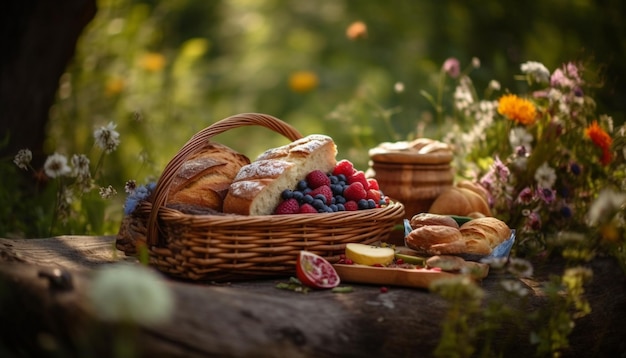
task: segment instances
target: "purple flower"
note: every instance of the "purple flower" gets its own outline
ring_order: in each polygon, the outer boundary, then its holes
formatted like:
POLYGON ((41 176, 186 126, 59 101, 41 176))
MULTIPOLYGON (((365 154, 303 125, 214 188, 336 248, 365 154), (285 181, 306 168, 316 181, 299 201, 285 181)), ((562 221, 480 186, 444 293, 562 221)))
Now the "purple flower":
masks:
POLYGON ((547 188, 539 188, 537 191, 539 195, 539 196, 545 203, 550 204, 555 200, 555 193, 553 189, 547 188))
POLYGON ((540 230, 542 225, 541 224, 541 219, 539 215, 535 212, 530 212, 526 219, 526 223, 525 224, 526 228, 536 231, 540 230))
POLYGON ((578 175, 580 174, 582 170, 579 164, 575 162, 572 162, 570 165, 570 170, 574 175, 578 175))
POLYGON ((569 206, 565 205, 563 205, 560 210, 561 215, 565 218, 569 218, 572 217, 572 210, 569 206))
POLYGON ((534 201, 534 197, 533 190, 529 187, 525 187, 525 188, 521 190, 518 196, 517 201, 522 204, 528 204, 534 201))
POLYGON ((446 60, 443 65, 442 68, 449 76, 453 78, 457 78, 460 74, 460 63, 458 59, 454 58, 451 57, 446 60))

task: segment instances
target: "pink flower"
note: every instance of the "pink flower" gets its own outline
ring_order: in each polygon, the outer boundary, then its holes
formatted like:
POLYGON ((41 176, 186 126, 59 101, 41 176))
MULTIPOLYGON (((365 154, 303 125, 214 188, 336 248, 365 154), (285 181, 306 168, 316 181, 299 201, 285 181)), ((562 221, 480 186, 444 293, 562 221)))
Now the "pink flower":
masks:
POLYGON ((449 76, 453 78, 457 78, 460 74, 460 63, 458 59, 454 58, 451 57, 446 60, 443 65, 442 68, 449 76))

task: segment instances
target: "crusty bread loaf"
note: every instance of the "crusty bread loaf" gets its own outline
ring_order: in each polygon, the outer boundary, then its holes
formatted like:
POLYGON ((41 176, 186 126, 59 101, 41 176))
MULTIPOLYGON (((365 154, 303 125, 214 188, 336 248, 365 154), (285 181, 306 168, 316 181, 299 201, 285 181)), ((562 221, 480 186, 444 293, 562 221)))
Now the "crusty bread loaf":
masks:
POLYGON ((224 201, 223 212, 244 215, 271 215, 281 199, 280 194, 286 189, 293 189, 299 181, 305 178, 307 174, 314 170, 320 170, 324 172, 330 172, 335 168, 337 150, 334 141, 328 136, 315 134, 307 136, 284 146, 270 149, 263 153, 253 162, 241 168, 230 187, 224 201))
POLYGON ((435 200, 428 211, 435 214, 467 216, 471 213, 480 213, 486 216, 491 216, 491 211, 487 202, 482 196, 471 190, 466 188, 462 188, 454 186, 443 191, 435 200))
POLYGON ((232 182, 241 168, 251 162, 247 157, 224 145, 214 142, 208 142, 203 149, 186 160, 173 178, 168 195, 168 204, 187 204, 193 206, 205 207, 221 212, 224 198, 232 182))
POLYGON ((430 213, 420 213, 413 216, 410 221, 410 225, 412 229, 415 229, 422 226, 435 225, 440 225, 453 227, 458 229, 459 226, 456 220, 451 217, 447 215, 434 214, 430 213))

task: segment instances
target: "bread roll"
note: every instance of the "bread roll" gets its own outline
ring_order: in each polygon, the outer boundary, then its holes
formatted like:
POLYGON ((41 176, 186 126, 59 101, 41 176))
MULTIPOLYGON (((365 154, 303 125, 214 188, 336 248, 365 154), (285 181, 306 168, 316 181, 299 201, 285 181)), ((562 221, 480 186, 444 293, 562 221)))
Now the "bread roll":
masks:
POLYGON ((204 207, 221 212, 223 208, 223 200, 232 182, 241 168, 251 162, 246 156, 224 145, 209 141, 206 146, 199 152, 189 157, 182 165, 173 179, 169 190, 167 204, 185 204, 195 206, 204 207))
POLYGON ((441 225, 430 225, 426 226, 422 226, 412 230, 405 238, 406 245, 410 248, 419 252, 422 254, 426 254, 431 255, 440 253, 434 253, 431 249, 432 246, 444 243, 451 243, 463 240, 460 230, 457 228, 441 225))
POLYGON ((471 213, 477 212, 487 216, 491 216, 491 212, 487 202, 482 196, 471 190, 464 188, 460 188, 455 186, 447 189, 438 196, 430 207, 429 212, 435 214, 466 216, 471 213))
POLYGON ((413 216, 410 221, 410 226, 415 229, 422 226, 433 225, 440 225, 453 227, 458 229, 459 226, 456 220, 449 216, 429 213, 420 213, 413 216))
POLYGON ((466 240, 478 240, 487 242, 492 249, 509 238, 511 234, 511 230, 505 222, 493 217, 485 217, 471 220, 461 226, 460 231, 466 240))
POLYGON ((230 187, 224 201, 223 212, 244 215, 271 215, 281 199, 280 194, 286 189, 292 189, 313 170, 320 170, 324 172, 331 172, 336 165, 336 146, 332 138, 324 135, 311 135, 295 141, 287 145, 271 149, 263 153, 253 162, 241 168, 230 187))

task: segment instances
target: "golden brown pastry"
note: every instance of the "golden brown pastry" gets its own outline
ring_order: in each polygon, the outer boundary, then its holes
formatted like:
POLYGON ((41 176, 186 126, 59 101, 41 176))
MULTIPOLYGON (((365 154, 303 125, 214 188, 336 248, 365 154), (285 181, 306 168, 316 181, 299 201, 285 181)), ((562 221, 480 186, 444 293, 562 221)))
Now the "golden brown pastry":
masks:
POLYGON ((447 215, 443 215, 430 213, 420 213, 413 216, 410 221, 410 226, 414 229, 422 226, 433 225, 439 225, 448 226, 456 228, 459 228, 458 222, 451 217, 447 215))
POLYGON ((467 222, 460 227, 460 231, 467 240, 478 240, 487 242, 491 248, 493 248, 509 238, 511 234, 511 230, 505 222, 493 217, 485 217, 483 218, 478 218, 467 222))
POLYGON ((423 226, 414 229, 406 236, 405 241, 408 247, 421 253, 431 255, 445 253, 443 252, 435 252, 431 250, 432 246, 444 243, 447 244, 463 241, 462 235, 459 229, 453 227, 441 225, 429 225, 423 226))
POLYGON ((245 156, 226 146, 215 142, 209 142, 203 150, 191 156, 183 164, 174 177, 168 195, 168 204, 185 204, 209 208, 221 212, 223 207, 223 200, 230 186, 240 169, 245 165, 249 164, 250 160, 245 156))
POLYGON ((447 189, 440 194, 434 201, 429 210, 430 213, 448 215, 468 216, 471 213, 479 213, 487 216, 491 216, 491 212, 488 203, 482 196, 471 190, 454 186, 447 189))

